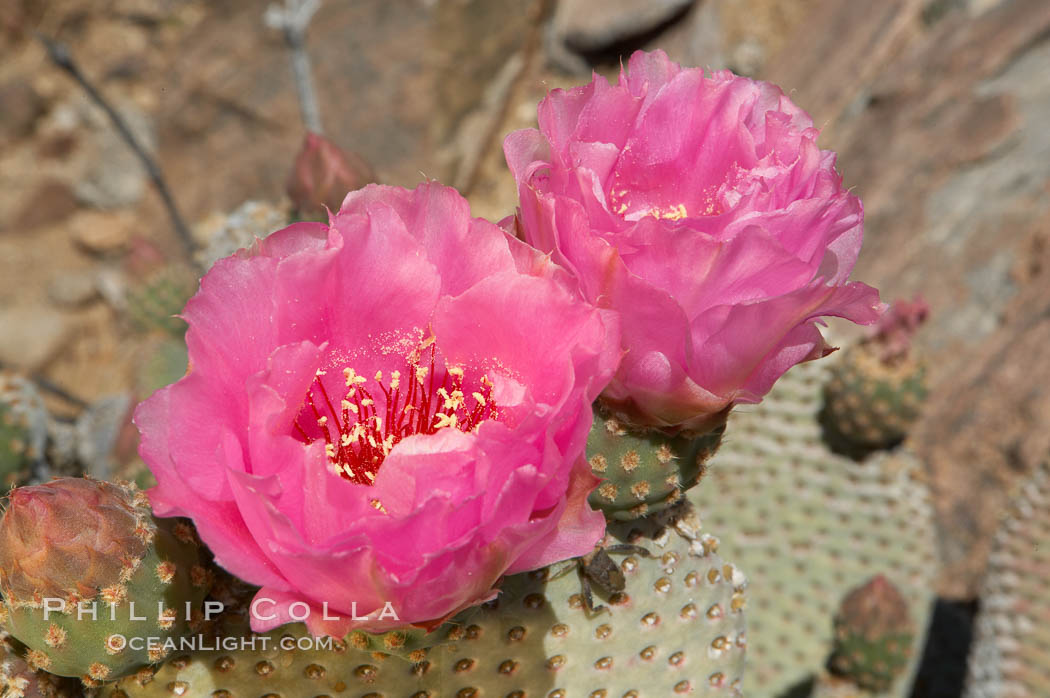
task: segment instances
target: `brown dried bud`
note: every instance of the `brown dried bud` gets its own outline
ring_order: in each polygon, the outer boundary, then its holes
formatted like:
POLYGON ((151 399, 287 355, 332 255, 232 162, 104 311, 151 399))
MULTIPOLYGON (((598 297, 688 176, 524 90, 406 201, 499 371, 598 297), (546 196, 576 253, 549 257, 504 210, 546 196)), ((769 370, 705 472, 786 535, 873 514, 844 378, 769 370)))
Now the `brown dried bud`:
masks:
POLYGON ((100 590, 120 583, 123 571, 130 566, 136 566, 145 553, 155 527, 148 510, 135 506, 134 491, 111 483, 79 478, 62 478, 40 485, 17 488, 9 493, 9 505, 0 522, 0 588, 11 604, 38 603, 41 598, 93 598, 100 590))
POLYGON ((374 175, 368 163, 355 153, 345 151, 319 134, 308 132, 296 160, 286 185, 287 191, 299 216, 304 217, 324 216, 326 207, 333 212, 338 211, 347 193, 357 189, 374 180, 374 175))

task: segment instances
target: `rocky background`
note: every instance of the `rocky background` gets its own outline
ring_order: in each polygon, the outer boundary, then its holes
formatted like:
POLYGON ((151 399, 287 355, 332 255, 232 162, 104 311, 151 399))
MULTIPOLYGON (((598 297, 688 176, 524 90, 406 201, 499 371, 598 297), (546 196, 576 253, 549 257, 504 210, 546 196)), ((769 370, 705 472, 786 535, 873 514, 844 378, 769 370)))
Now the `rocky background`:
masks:
MULTIPOLYGON (((498 219, 512 211, 516 196, 500 150, 503 133, 533 124, 536 102, 550 88, 587 81, 591 70, 614 76, 622 56, 637 48, 662 48, 682 63, 733 70, 780 83, 823 129, 822 145, 840 152, 839 168, 867 205, 867 238, 856 277, 882 288, 888 299, 924 294, 933 318, 918 340, 932 363, 932 396, 910 440, 926 464, 940 523, 942 645, 930 646, 935 657, 958 658, 999 516, 1018 480, 1046 456, 1050 442, 1050 97, 1050 2, 1043 0, 434 0, 326 0, 306 32, 325 135, 365 158, 383 183, 413 186, 425 175, 456 186, 471 198, 476 214, 498 219)), ((265 4, 254 0, 4 0, 0 14, 0 365, 21 369, 62 390, 49 393, 54 411, 73 415, 79 403, 114 395, 144 397, 140 358, 156 338, 129 320, 128 298, 147 270, 180 260, 183 253, 169 217, 139 162, 84 91, 50 60, 35 32, 61 40, 159 163, 182 213, 203 246, 221 229, 222 216, 250 199, 276 204, 243 215, 277 228, 286 175, 305 132, 283 34, 263 23, 265 4)), ((952 695, 945 687, 922 695, 952 695)))

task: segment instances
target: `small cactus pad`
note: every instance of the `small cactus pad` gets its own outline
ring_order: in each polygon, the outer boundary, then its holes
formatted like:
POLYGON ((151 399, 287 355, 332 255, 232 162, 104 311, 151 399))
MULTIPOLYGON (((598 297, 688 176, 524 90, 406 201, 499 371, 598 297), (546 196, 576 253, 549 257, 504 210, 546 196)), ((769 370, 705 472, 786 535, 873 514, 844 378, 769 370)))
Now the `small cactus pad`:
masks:
POLYGON ((1044 462, 1031 475, 1015 498, 995 537, 981 596, 981 607, 976 619, 974 640, 971 649, 966 693, 967 698, 1040 698, 1050 695, 1050 598, 1047 591, 1047 581, 1050 577, 1050 462, 1044 462))
POLYGON ((867 449, 887 448, 900 442, 918 416, 927 394, 925 365, 920 361, 906 357, 888 364, 881 359, 876 345, 868 342, 844 350, 843 355, 831 371, 825 393, 825 410, 822 416, 832 439, 841 439, 852 445, 867 449))
POLYGON ((188 370, 188 354, 185 341, 168 337, 154 337, 144 344, 138 358, 135 374, 135 389, 138 395, 147 396, 159 389, 175 382, 185 376, 188 370))
POLYGON ((47 439, 47 413, 36 391, 27 380, 8 372, 0 370, 0 486, 2 494, 29 475, 34 461, 44 457, 47 439))
POLYGON ((587 454, 593 473, 603 481, 591 495, 589 501, 594 508, 602 510, 609 519, 626 521, 662 511, 681 500, 684 492, 697 484, 705 469, 705 464, 721 443, 724 425, 709 433, 696 438, 682 436, 672 437, 658 430, 637 430, 630 428, 595 404, 593 425, 588 438, 587 454))
MULTIPOLYGON (((822 671, 832 650, 833 619, 842 596, 880 571, 890 569, 916 627, 916 647, 921 647, 929 620, 937 563, 932 509, 928 490, 918 477, 919 463, 907 452, 879 453, 862 463, 831 453, 825 446, 816 416, 820 409, 821 390, 834 356, 789 370, 760 405, 735 410, 728 421, 726 441, 711 461, 704 483, 687 494, 704 516, 704 524, 720 533, 721 552, 735 561, 749 576, 747 693, 760 696, 778 696, 822 671)), ((905 695, 920 652, 915 651, 907 671, 887 695, 905 695)))
POLYGON ((188 633, 210 584, 211 573, 202 565, 200 546, 190 525, 176 519, 154 519, 144 494, 132 488, 99 481, 71 478, 13 491, 11 503, 0 522, 0 584, 4 593, 5 626, 27 649, 25 657, 31 667, 62 676, 77 676, 90 685, 120 677, 142 666, 161 660, 179 638, 188 633))
POLYGON ((835 618, 834 628, 835 636, 831 667, 836 674, 848 678, 860 688, 877 693, 887 691, 898 676, 907 666, 910 657, 914 652, 914 629, 909 616, 907 602, 893 584, 880 574, 847 594, 835 618))
POLYGON ((198 279, 194 271, 184 265, 173 264, 153 270, 143 279, 129 288, 126 299, 127 303, 127 316, 134 328, 143 332, 159 331, 180 339, 185 334, 186 324, 179 316, 188 300, 196 291, 198 286, 198 279))
POLYGON ((473 618, 451 635, 449 643, 405 659, 380 652, 367 653, 339 642, 331 649, 280 649, 305 637, 302 625, 285 626, 268 635, 268 649, 235 649, 174 656, 148 681, 130 677, 103 691, 108 698, 169 698, 173 695, 237 698, 322 696, 362 697, 573 696, 739 696, 746 638, 743 628, 744 576, 716 554, 717 540, 699 533, 697 517, 682 507, 681 517, 662 526, 649 520, 611 525, 606 545, 631 544, 646 548, 652 555, 611 552, 625 578, 625 590, 594 599, 606 610, 588 612, 575 560, 508 578, 498 599, 479 608, 473 618))

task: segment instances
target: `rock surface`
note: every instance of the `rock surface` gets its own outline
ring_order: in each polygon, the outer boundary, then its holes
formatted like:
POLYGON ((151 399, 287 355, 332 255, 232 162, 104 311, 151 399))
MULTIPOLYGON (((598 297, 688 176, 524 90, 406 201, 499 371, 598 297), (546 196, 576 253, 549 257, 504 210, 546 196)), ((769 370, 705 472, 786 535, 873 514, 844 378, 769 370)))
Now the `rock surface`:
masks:
POLYGON ((591 54, 608 50, 625 41, 654 32, 688 10, 695 0, 562 0, 556 4, 550 28, 550 49, 561 66, 586 73, 587 64, 580 54, 591 54))
POLYGON ((44 304, 26 304, 0 308, 0 363, 26 370, 36 370, 41 368, 60 351, 69 334, 69 325, 65 315, 44 304))

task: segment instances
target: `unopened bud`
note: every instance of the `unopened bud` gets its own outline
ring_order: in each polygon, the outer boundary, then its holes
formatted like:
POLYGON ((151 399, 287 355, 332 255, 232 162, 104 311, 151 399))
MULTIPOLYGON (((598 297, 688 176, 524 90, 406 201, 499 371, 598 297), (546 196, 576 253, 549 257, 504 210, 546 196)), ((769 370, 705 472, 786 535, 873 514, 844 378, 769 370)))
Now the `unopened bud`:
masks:
POLYGON ((321 135, 310 132, 306 136, 286 185, 287 191, 299 216, 307 218, 324 216, 326 207, 333 212, 338 211, 347 193, 357 189, 374 180, 374 176, 368 163, 355 153, 345 151, 321 135))

